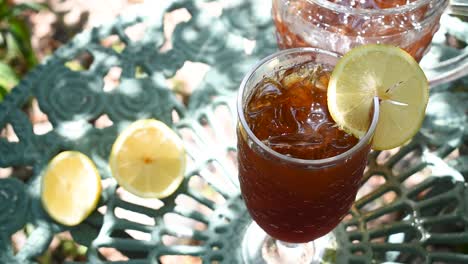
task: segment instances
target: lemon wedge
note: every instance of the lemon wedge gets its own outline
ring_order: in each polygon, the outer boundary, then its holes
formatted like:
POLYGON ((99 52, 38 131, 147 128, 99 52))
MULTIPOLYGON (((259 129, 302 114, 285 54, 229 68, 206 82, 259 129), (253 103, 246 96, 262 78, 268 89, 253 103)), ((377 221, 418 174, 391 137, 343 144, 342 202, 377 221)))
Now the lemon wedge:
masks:
POLYGON ((182 181, 184 176, 186 159, 185 150, 182 141, 175 132, 162 122, 152 119, 147 119, 134 122, 121 133, 116 140, 113 145, 109 161, 109 163, 113 176, 122 187, 131 193, 144 198, 163 198, 169 196, 178 188, 182 181))
POLYGON ((378 150, 383 150, 397 147, 405 143, 414 136, 422 125, 429 96, 429 88, 426 76, 416 61, 405 51, 397 47, 378 44, 370 44, 357 47, 348 52, 339 60, 332 73, 329 83, 327 97, 329 112, 336 123, 344 130, 359 138, 365 134, 370 124, 374 97, 378 96, 380 103, 379 118, 374 137, 372 148, 378 150))
POLYGON ((66 151, 60 153, 51 160, 42 178, 41 193, 41 200, 44 208, 55 221, 67 226, 75 226, 82 222, 96 207, 98 203, 102 189, 100 176, 93 162, 85 155, 79 152, 73 151, 66 151))

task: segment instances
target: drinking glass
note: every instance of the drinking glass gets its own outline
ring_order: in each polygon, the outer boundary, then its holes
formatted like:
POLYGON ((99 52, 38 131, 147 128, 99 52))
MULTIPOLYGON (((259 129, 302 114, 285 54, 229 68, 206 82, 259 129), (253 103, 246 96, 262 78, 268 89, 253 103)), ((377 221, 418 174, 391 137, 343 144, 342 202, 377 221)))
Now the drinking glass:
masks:
POLYGON ((333 157, 315 160, 301 159, 282 154, 273 150, 255 136, 246 119, 246 105, 257 87, 256 85, 264 79, 272 77, 280 71, 306 63, 313 63, 332 70, 340 55, 335 53, 315 48, 294 48, 280 51, 262 60, 248 73, 241 83, 237 103, 239 121, 237 127, 239 178, 242 196, 254 223, 247 229, 243 242, 243 256, 245 263, 310 263, 320 259, 328 243, 333 243, 333 235, 329 234, 340 222, 347 213, 355 199, 367 161, 373 135, 377 124, 379 109, 378 98, 374 99, 369 128, 365 135, 349 150, 333 157))
POLYGON ((438 30, 440 18, 450 0, 273 0, 272 14, 277 30, 277 42, 281 48, 304 47, 315 47, 342 54, 359 45, 371 43, 381 43, 402 47, 418 61, 422 58, 431 42, 434 33, 438 30))

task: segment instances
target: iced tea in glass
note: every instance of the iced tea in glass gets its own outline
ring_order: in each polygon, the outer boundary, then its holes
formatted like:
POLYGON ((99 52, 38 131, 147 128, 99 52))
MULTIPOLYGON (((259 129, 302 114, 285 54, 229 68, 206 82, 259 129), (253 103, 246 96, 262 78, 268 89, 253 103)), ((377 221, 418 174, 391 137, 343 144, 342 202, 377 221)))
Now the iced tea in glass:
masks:
POLYGON ((328 112, 326 92, 331 72, 339 57, 338 54, 314 48, 300 48, 281 51, 268 57, 259 63, 245 78, 241 85, 238 100, 238 110, 239 122, 237 127, 239 174, 241 192, 249 212, 256 224, 271 237, 284 243, 304 243, 312 241, 328 233, 335 228, 347 213, 355 199, 366 164, 372 138, 378 118, 378 99, 374 100, 374 109, 370 116, 369 128, 365 136, 359 139, 339 129, 328 112))
POLYGON ((277 30, 277 40, 280 48, 305 47, 315 47, 343 54, 355 46, 372 43, 383 43, 401 47, 413 56, 419 62, 431 43, 434 33, 438 30, 440 17, 450 0, 273 0, 272 14, 277 30))

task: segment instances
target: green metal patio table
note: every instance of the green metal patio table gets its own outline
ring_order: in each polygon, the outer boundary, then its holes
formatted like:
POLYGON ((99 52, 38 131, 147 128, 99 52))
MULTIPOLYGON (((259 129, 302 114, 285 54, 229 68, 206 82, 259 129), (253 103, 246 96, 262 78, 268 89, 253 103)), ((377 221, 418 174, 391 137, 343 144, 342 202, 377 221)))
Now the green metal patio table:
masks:
MULTIPOLYGON (((87 247, 87 263, 111 263, 99 251, 103 248, 116 249, 129 259, 115 263, 160 263, 164 256, 187 255, 198 257, 201 263, 242 263, 241 248, 244 230, 251 222, 237 187, 235 164, 235 95, 242 77, 255 62, 277 50, 269 8, 270 1, 224 0, 222 14, 213 14, 212 1, 194 0, 165 1, 149 16, 122 16, 112 23, 79 34, 26 76, 0 104, 0 130, 10 125, 19 139, 11 141, 4 137, 0 138, 0 167, 18 169, 30 168, 32 176, 22 181, 13 175, 0 179, 0 263, 33 263, 49 246, 55 234, 68 230, 76 242, 87 247), (111 146, 122 127, 134 120, 151 117, 161 120, 176 130, 185 141, 190 163, 183 184, 173 195, 160 201, 127 199, 112 177, 107 162, 111 146), (97 210, 81 224, 75 227, 65 227, 53 221, 44 210, 40 201, 41 174, 50 159, 62 150, 77 150, 86 154, 95 162, 106 185, 97 210), (192 94, 182 100, 168 82, 187 61, 207 64, 209 69, 192 94), (23 108, 35 99, 53 126, 46 134, 37 133, 23 108), (170 41, 172 49, 160 49, 167 41, 164 32, 164 14, 185 8, 192 18, 177 25, 170 41), (12 248, 11 235, 24 228, 27 223, 34 228, 18 252, 12 248), (106 89, 104 78, 115 67, 122 69, 116 89, 106 89), (84 54, 89 54, 93 62, 84 69, 69 67, 84 54), (135 40, 127 34, 127 29, 141 24, 144 29, 143 38, 135 40), (95 124, 103 117, 113 122, 110 126, 100 127, 95 124), (120 217, 119 209, 140 217, 120 217)), ((330 253, 329 261, 339 263, 468 263, 468 190, 465 182, 468 160, 468 130, 467 121, 468 77, 432 88, 426 119, 421 130, 411 142, 396 151, 372 152, 358 199, 345 219, 335 230, 340 250, 330 253)), ((438 35, 434 39, 433 48, 423 63, 438 66, 439 61, 468 52, 468 48, 458 50, 445 46, 446 32, 468 43, 468 25, 459 19, 445 17, 438 35)), ((435 67, 430 74, 440 74, 435 67)))

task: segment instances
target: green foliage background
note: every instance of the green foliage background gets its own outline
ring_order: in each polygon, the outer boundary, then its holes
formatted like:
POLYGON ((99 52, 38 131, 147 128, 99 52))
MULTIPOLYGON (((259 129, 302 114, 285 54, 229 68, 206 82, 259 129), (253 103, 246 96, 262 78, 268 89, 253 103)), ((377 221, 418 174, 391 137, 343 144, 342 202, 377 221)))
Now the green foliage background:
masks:
POLYGON ((7 0, 0 0, 0 101, 2 101, 3 97, 16 85, 22 76, 38 63, 38 61, 31 44, 31 32, 25 15, 29 12, 36 12, 44 8, 44 6, 36 3, 27 3, 15 4, 11 1, 7 0))

